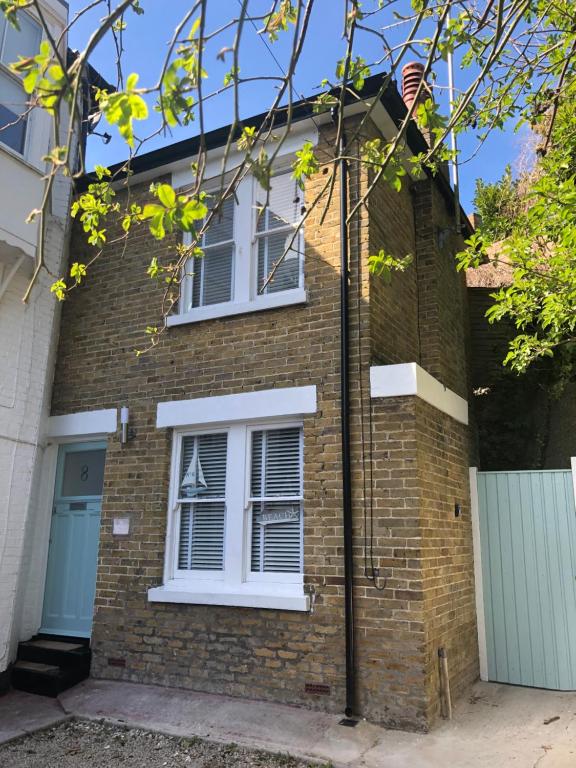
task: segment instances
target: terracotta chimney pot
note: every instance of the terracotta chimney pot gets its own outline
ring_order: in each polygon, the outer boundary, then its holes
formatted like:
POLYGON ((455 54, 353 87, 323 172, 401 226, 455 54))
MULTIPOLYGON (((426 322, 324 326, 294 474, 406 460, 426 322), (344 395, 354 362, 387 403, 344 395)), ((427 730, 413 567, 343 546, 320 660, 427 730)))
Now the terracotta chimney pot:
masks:
MULTIPOLYGON (((408 109, 410 109, 416 97, 420 83, 424 76, 425 69, 423 64, 419 62, 408 62, 402 69, 402 97, 408 109)), ((429 86, 426 82, 419 95, 418 100, 422 103, 432 95, 429 86)))

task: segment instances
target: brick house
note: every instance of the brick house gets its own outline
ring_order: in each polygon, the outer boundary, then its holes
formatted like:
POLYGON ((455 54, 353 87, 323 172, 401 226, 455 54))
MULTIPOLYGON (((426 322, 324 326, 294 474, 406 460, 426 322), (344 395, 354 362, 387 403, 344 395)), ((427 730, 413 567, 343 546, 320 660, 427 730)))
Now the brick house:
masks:
MULTIPOLYGON (((320 158, 334 155, 335 128, 329 114, 315 115, 305 101, 295 106, 292 132, 279 155, 268 210, 258 221, 253 211, 261 191, 253 178, 245 179, 206 238, 204 260, 192 266, 179 307, 157 347, 139 358, 134 353, 159 304, 158 286, 145 275, 152 255, 162 258, 175 239, 157 243, 141 232, 121 251, 110 248, 92 268, 90 280, 65 303, 48 434, 51 440, 41 480, 48 521, 52 512, 52 543, 43 542, 36 557, 48 566, 43 609, 36 624, 44 634, 91 638, 92 676, 259 698, 339 712, 345 708, 392 727, 427 730, 440 712, 439 647, 447 649, 453 696, 465 690, 478 674, 472 543, 468 479, 469 455, 466 290, 452 258, 461 241, 454 233, 454 198, 444 175, 407 180, 399 194, 382 182, 342 236, 340 175, 325 220, 314 210, 274 280, 262 294, 256 291, 298 221, 302 209, 323 187, 322 170, 307 183, 303 200, 288 172, 294 149, 311 139, 320 158), (367 257, 381 248, 398 256, 414 253, 414 265, 388 283, 367 273, 367 257), (348 372, 349 407, 342 413, 342 378, 348 372), (348 251, 349 280, 342 280, 342 248, 348 251), (118 422, 121 407, 126 424, 124 442, 118 422), (350 441, 341 440, 348 420, 350 441), (67 552, 76 536, 75 556, 67 552)), ((136 200, 147 199, 150 180, 169 179, 175 187, 186 187, 199 142, 194 137, 137 158, 129 189, 136 200)), ((406 108, 396 88, 389 86, 363 127, 361 135, 391 137, 406 108)), ((367 80, 362 102, 349 105, 344 123, 350 135, 379 91, 380 77, 367 80)), ((346 166, 348 204, 352 206, 369 184, 369 175, 351 160, 346 166)), ((208 134, 208 177, 217 176, 227 132, 219 129, 208 134)), ((414 125, 408 133, 408 149, 417 154, 426 144, 414 125)), ((85 261, 83 235, 77 231, 72 247, 74 260, 85 261)))

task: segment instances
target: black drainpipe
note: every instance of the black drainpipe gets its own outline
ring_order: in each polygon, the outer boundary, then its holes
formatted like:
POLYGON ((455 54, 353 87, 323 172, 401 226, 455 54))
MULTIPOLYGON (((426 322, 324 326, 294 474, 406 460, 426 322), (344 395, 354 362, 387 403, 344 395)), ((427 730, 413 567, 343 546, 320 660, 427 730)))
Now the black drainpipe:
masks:
MULTIPOLYGON (((356 696, 354 637, 352 517, 350 426, 349 412, 350 408, 349 358, 349 260, 348 237, 348 172, 347 161, 343 159, 346 151, 346 136, 342 130, 338 150, 339 154, 340 188, 340 246, 341 250, 340 307, 341 312, 340 323, 340 367, 342 459, 343 522, 344 544, 345 619, 346 659, 346 716, 350 717, 355 713, 356 696)), ((332 110, 333 121, 337 119, 337 112, 332 110)))

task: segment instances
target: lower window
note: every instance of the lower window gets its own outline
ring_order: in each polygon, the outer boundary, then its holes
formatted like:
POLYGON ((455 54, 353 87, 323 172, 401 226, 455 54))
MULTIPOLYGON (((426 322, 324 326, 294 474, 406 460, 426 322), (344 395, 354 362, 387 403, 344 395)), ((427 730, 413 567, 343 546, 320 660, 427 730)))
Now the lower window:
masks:
POLYGON ((300 423, 271 423, 257 426, 238 424, 212 431, 184 431, 175 433, 171 495, 171 514, 165 585, 152 590, 150 599, 180 602, 196 602, 193 594, 204 595, 200 602, 274 607, 274 594, 289 600, 299 594, 303 601, 303 431, 300 423), (224 594, 237 595, 239 602, 217 599, 224 594), (173 600, 166 595, 171 589, 179 592, 173 600), (190 600, 182 599, 182 591, 190 591, 190 600), (248 598, 260 594, 263 603, 248 598))

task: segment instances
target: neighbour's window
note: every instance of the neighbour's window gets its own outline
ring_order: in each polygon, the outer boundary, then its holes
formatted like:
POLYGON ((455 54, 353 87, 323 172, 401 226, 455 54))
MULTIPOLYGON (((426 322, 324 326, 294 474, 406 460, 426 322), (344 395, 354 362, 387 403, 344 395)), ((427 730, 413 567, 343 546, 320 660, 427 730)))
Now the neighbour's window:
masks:
POLYGON ((266 293, 283 291, 300 287, 301 267, 303 251, 301 233, 297 231, 297 224, 300 220, 303 203, 301 191, 289 172, 272 177, 268 197, 263 189, 259 188, 257 194, 260 198, 256 203, 258 209, 263 208, 262 212, 258 217, 256 241, 257 245, 257 290, 266 293))
POLYGON ((19 56, 32 56, 38 53, 42 34, 40 25, 31 18, 28 14, 20 13, 18 19, 20 30, 17 30, 7 22, 4 14, 0 13, 0 141, 20 154, 24 154, 25 149, 28 118, 26 114, 28 97, 24 91, 19 77, 10 71, 8 64, 17 62, 19 56))
POLYGON ((255 578, 282 581, 290 574, 302 574, 303 488, 303 441, 301 425, 286 425, 273 425, 258 429, 243 425, 233 425, 225 431, 200 434, 182 434, 177 436, 175 449, 178 453, 176 487, 173 491, 177 535, 173 578, 224 579, 230 586, 255 578))

